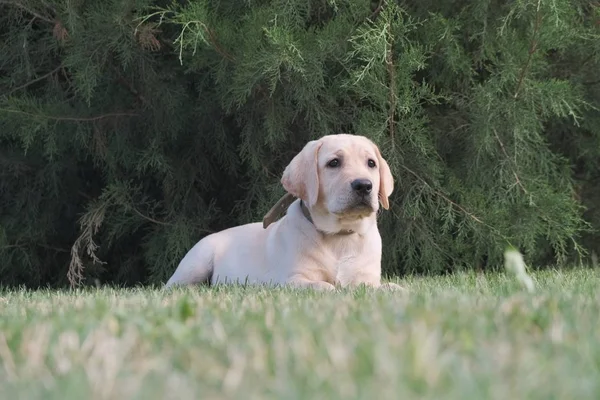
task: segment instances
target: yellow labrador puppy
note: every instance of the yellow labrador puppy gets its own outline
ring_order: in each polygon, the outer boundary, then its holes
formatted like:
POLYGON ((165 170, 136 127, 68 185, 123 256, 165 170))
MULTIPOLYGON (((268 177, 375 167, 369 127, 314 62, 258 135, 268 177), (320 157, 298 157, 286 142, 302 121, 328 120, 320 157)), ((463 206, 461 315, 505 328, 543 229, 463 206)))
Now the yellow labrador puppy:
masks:
POLYGON ((288 193, 298 198, 289 207, 284 217, 265 228, 258 222, 235 227, 204 237, 183 258, 166 286, 207 282, 212 284, 223 283, 286 285, 326 289, 364 284, 371 286, 403 290, 400 286, 390 283, 381 285, 381 261, 382 243, 376 220, 380 200, 385 209, 389 208, 388 198, 392 192, 394 184, 390 170, 376 145, 366 137, 347 134, 325 136, 308 143, 285 169, 281 182, 288 193))

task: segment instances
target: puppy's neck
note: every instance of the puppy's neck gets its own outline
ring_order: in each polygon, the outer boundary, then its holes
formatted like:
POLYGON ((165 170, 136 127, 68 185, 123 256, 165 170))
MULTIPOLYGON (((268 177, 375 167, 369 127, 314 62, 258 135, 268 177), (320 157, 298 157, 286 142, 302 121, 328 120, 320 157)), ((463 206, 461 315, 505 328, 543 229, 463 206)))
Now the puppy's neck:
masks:
POLYGON ((310 222, 314 225, 315 225, 316 229, 322 233, 330 235, 351 235, 355 233, 357 233, 352 229, 342 229, 336 232, 324 231, 320 229, 317 226, 314 222, 310 213, 310 211, 306 205, 302 200, 300 200, 300 204, 301 210, 303 214, 308 220, 310 222))
POLYGON ((342 236, 355 234, 364 235, 371 227, 375 221, 375 213, 369 216, 361 218, 351 218, 347 219, 341 218, 337 215, 322 210, 318 207, 309 208, 306 203, 300 200, 300 209, 305 218, 314 225, 318 232, 328 235, 338 235, 342 236))

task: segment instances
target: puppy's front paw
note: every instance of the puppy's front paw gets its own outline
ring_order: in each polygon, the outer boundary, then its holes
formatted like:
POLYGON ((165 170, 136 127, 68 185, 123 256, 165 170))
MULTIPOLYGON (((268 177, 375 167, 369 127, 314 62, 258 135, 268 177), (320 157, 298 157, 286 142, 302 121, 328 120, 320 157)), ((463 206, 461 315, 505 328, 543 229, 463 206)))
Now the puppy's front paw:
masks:
POLYGON ((288 282, 288 286, 289 285, 293 287, 307 289, 305 288, 312 289, 322 291, 332 291, 336 289, 334 285, 324 281, 314 281, 303 278, 301 279, 293 279, 288 282))
POLYGON ((408 293, 408 290, 401 286, 397 284, 390 282, 385 282, 380 285, 379 288, 381 290, 391 291, 395 292, 408 293))
POLYGON ((307 285, 311 288, 322 291, 332 291, 336 289, 335 286, 327 282, 321 281, 314 281, 316 282, 311 282, 307 285))

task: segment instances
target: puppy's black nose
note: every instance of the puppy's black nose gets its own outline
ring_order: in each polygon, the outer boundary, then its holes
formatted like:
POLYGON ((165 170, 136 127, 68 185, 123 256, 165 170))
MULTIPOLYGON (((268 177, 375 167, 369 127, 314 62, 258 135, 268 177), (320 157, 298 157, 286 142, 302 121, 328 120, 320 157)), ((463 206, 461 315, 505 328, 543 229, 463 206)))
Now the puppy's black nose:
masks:
POLYGON ((351 185, 352 189, 358 193, 362 195, 366 195, 371 193, 372 189, 372 185, 373 186, 371 181, 367 179, 357 179, 353 181, 352 180, 351 185))

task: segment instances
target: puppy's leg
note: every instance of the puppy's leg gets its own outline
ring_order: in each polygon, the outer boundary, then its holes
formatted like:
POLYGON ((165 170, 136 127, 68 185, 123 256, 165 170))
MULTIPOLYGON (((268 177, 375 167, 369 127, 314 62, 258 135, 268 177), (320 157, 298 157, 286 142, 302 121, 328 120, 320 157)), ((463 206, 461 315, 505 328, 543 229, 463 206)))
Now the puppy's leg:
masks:
POLYGON ((291 277, 287 284, 294 287, 301 288, 311 288, 315 290, 327 291, 331 291, 335 290, 335 286, 330 283, 323 281, 318 281, 310 280, 304 276, 300 276, 296 275, 296 276, 291 277))
POLYGON ((344 284, 344 286, 348 286, 350 288, 357 288, 363 286, 369 288, 378 289, 381 285, 381 280, 379 274, 369 273, 359 273, 354 275, 353 275, 351 280, 344 284))
POLYGON ((408 293, 407 289, 397 284, 390 282, 384 282, 386 283, 382 283, 379 287, 379 289, 384 290, 398 292, 408 293))
POLYGON ((188 252, 181 261, 175 271, 166 284, 165 289, 175 285, 187 285, 199 283, 207 281, 210 277, 213 271, 214 248, 210 240, 204 238, 193 247, 188 252))
POLYGON ((349 287, 356 288, 360 286, 365 286, 369 288, 381 290, 391 291, 398 292, 403 292, 407 293, 408 291, 400 285, 390 282, 381 283, 380 277, 376 276, 368 276, 363 275, 356 278, 348 284, 349 287))

